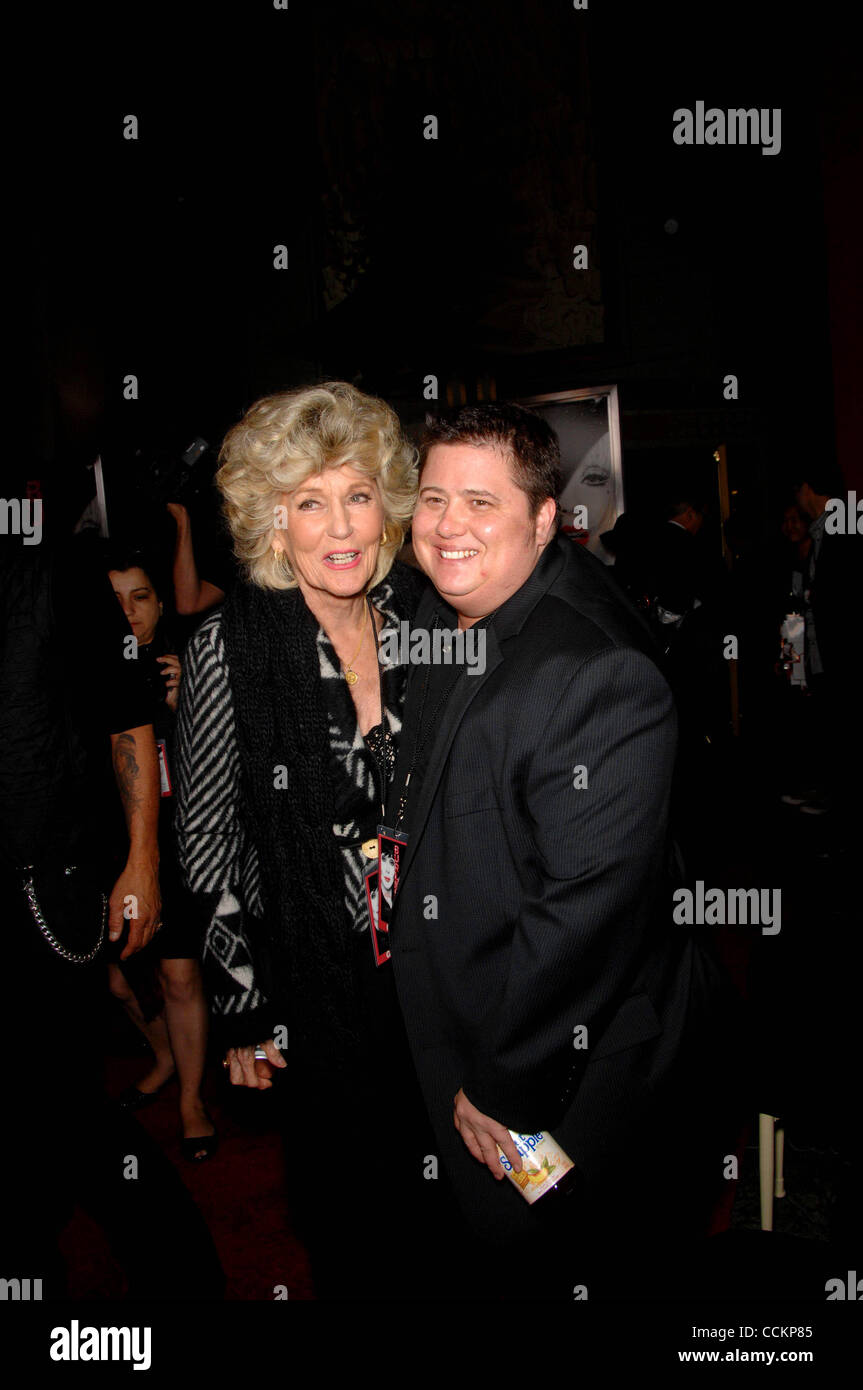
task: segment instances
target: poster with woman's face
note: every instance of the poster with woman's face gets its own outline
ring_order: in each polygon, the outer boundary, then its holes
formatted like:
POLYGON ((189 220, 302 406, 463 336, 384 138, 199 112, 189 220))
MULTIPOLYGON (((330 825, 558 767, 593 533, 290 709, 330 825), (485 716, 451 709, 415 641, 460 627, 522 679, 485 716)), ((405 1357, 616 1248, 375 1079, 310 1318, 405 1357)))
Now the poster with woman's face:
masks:
POLYGON ((617 518, 623 512, 623 492, 616 387, 587 392, 579 391, 533 398, 523 401, 548 421, 559 437, 564 481, 560 499, 562 533, 583 544, 607 564, 613 561, 600 540, 601 534, 612 529, 617 518))
POLYGON ((396 878, 396 867, 393 852, 385 849, 381 854, 380 865, 380 882, 383 896, 388 907, 392 906, 394 889, 396 878))

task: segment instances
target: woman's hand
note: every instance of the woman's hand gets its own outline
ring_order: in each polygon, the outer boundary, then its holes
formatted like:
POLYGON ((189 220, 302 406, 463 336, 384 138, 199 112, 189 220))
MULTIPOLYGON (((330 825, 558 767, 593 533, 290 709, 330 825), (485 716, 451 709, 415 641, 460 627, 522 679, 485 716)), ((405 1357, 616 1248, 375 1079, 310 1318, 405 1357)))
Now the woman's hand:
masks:
POLYGON ((492 1118, 484 1114, 470 1102, 464 1091, 460 1089, 454 1099, 454 1124, 471 1155, 487 1166, 493 1177, 500 1181, 505 1176, 497 1150, 499 1146, 511 1164, 515 1172, 521 1172, 523 1164, 509 1130, 492 1118))
POLYGON ((127 908, 130 914, 128 940, 120 956, 123 961, 146 946, 161 926, 161 897, 158 874, 158 859, 141 853, 130 856, 110 895, 109 908, 109 941, 119 940, 125 926, 127 908))
POLYGON ((255 1059, 256 1046, 252 1045, 229 1049, 226 1054, 223 1065, 230 1068, 229 1077, 231 1085, 242 1085, 259 1089, 269 1089, 272 1085, 273 1067, 285 1068, 287 1064, 271 1038, 259 1045, 266 1053, 269 1060, 255 1059))
POLYGON ((176 712, 179 696, 179 687, 182 671, 180 660, 176 653, 155 658, 157 662, 163 667, 162 674, 166 679, 166 703, 171 710, 176 712))

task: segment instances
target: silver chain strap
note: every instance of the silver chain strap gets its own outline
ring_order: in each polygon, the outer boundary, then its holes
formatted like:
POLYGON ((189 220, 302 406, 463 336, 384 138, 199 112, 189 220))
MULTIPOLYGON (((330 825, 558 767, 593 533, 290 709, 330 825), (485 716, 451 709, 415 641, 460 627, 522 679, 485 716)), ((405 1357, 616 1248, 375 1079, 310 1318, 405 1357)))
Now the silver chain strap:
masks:
MULTIPOLYGON (((102 918, 99 936, 94 948, 88 952, 73 952, 62 945, 48 926, 37 898, 34 881, 34 866, 30 865, 24 869, 29 876, 24 883, 23 889, 34 919, 42 935, 54 951, 65 960, 74 964, 87 964, 96 958, 104 942, 108 917, 108 899, 104 893, 100 894, 102 901, 102 918)), ((64 871, 67 876, 76 871, 77 866, 66 866, 64 871)))

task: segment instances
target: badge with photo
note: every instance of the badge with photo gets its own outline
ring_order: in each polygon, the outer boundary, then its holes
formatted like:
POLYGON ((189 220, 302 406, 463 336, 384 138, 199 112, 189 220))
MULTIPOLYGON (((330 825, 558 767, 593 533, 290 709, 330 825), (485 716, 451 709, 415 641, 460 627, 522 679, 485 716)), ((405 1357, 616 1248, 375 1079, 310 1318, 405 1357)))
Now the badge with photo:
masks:
POLYGON ((388 945, 388 929, 379 922, 379 871, 376 864, 370 866, 365 872, 365 887, 370 927, 370 936, 374 953, 376 966, 380 967, 390 959, 390 951, 388 945))
POLYGON ((379 927, 381 931, 388 931, 392 919, 393 907, 399 881, 402 862, 408 836, 380 825, 378 832, 379 904, 379 927))

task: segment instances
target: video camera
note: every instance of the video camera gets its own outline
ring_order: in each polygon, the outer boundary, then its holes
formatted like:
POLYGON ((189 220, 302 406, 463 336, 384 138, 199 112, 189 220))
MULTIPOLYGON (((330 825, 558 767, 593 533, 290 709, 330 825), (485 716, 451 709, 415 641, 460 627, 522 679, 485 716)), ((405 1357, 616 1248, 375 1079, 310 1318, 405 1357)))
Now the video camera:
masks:
POLYGON ((149 504, 162 507, 169 502, 179 502, 188 507, 208 496, 211 488, 215 462, 209 451, 209 442, 197 435, 181 453, 162 451, 151 452, 143 449, 135 450, 133 471, 135 491, 143 493, 149 504))

